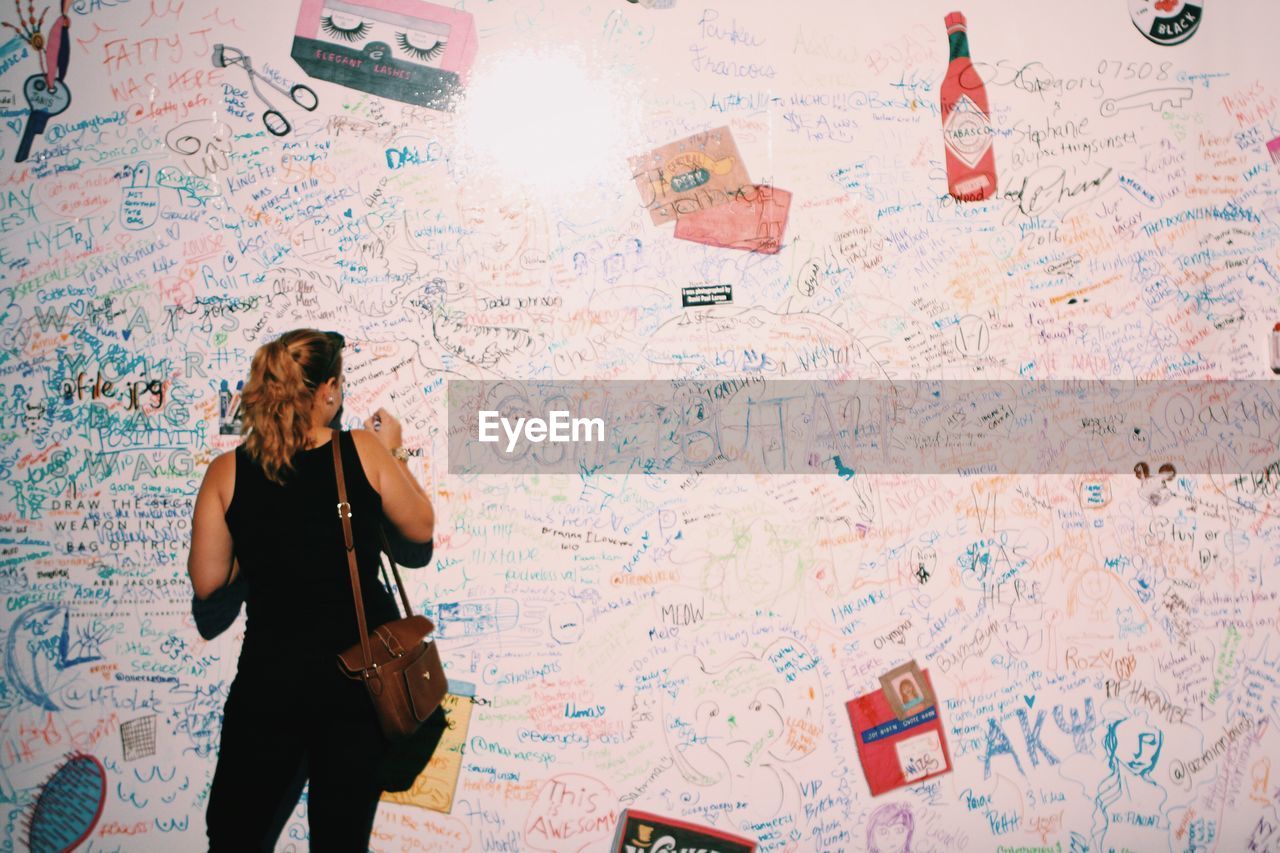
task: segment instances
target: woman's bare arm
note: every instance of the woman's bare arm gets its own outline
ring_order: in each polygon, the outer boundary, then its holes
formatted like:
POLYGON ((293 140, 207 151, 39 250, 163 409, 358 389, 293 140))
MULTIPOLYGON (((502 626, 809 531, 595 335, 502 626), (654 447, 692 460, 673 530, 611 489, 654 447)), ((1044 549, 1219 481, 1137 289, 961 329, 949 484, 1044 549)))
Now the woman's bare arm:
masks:
POLYGON ((358 429, 350 431, 362 464, 371 483, 381 496, 385 515, 407 540, 418 543, 424 543, 432 539, 434 526, 434 510, 428 495, 408 470, 407 463, 395 459, 377 436, 368 430, 358 429))
POLYGON ((234 489, 234 453, 226 453, 216 458, 207 469, 195 502, 192 524, 192 538, 187 567, 196 597, 206 599, 238 574, 238 564, 233 557, 233 541, 224 517, 227 504, 234 489))

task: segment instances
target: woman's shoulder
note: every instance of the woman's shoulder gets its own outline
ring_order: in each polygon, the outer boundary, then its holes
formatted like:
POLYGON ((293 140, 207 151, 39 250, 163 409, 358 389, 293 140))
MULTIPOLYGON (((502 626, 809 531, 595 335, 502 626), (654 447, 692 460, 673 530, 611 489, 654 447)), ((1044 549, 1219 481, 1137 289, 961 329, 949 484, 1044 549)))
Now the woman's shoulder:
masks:
POLYGON ((372 431, 363 428, 345 431, 349 436, 368 481, 375 491, 379 491, 381 463, 383 458, 386 454, 378 438, 372 431))
POLYGON ((205 480, 217 493, 224 510, 229 506, 234 495, 236 472, 236 457, 240 451, 238 447, 218 454, 209 464, 205 474, 205 480))
POLYGON ((343 431, 348 435, 356 448, 362 451, 367 448, 371 451, 376 450, 375 446, 380 446, 379 438, 370 430, 360 428, 343 431))
POLYGON ((222 477, 234 474, 236 461, 236 457, 242 452, 242 446, 238 445, 237 447, 221 452, 214 457, 207 468, 207 476, 222 477))

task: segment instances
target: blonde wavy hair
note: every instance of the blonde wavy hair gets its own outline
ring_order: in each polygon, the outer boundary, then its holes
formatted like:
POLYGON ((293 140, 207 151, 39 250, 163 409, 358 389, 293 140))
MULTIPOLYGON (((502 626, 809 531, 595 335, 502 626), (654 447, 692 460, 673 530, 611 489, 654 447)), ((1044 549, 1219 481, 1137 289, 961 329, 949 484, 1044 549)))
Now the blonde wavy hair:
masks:
POLYGON ((293 330, 258 348, 252 359, 249 377, 242 392, 244 446, 248 455, 261 467, 268 480, 283 484, 286 473, 293 469, 292 457, 310 445, 308 435, 317 386, 341 373, 343 338, 337 333, 306 328, 293 330))

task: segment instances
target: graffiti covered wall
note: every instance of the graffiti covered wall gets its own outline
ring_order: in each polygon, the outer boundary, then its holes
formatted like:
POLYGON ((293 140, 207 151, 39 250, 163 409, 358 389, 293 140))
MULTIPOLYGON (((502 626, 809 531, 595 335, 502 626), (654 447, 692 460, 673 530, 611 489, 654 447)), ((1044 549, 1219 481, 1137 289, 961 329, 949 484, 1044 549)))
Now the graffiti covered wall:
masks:
MULTIPOLYGON (((628 807, 751 839, 762 850, 1280 850, 1280 616, 1274 467, 1226 482, 1184 470, 1143 435, 1126 436, 1123 472, 1104 476, 952 472, 859 475, 853 460, 812 450, 812 474, 674 474, 642 461, 632 471, 501 477, 449 466, 446 392, 451 380, 1265 379, 1280 371, 1280 80, 1273 57, 1280 9, 1261 0, 1014 4, 893 4, 680 0, 460 0, 455 6, 358 0, 71 0, 1 10, 0 191, 0 841, 6 849, 203 850, 204 811, 244 622, 208 643, 193 628, 186 563, 193 498, 208 461, 238 443, 238 394, 255 347, 298 325, 341 330, 348 340, 346 427, 383 405, 399 415, 438 514, 434 562, 407 575, 410 598, 435 620, 451 683, 449 734, 417 787, 382 802, 372 841, 375 850, 602 850, 628 807)), ((306 797, 288 820, 279 849, 307 848, 306 797)))

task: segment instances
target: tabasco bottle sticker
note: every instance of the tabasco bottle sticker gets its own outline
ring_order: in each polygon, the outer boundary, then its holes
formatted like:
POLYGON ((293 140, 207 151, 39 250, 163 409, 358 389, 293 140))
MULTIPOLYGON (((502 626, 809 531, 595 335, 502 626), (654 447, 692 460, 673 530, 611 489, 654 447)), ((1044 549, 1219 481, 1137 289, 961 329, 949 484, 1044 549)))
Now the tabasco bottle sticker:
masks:
POLYGON ((1202 5, 1181 0, 1128 0, 1131 19, 1139 31, 1152 42, 1163 45, 1175 45, 1189 39, 1198 28, 1202 15, 1202 5))
POLYGON ((990 145, 992 131, 989 119, 967 95, 962 95, 956 102, 948 116, 943 128, 944 141, 948 149, 959 159, 971 168, 976 167, 990 145))

